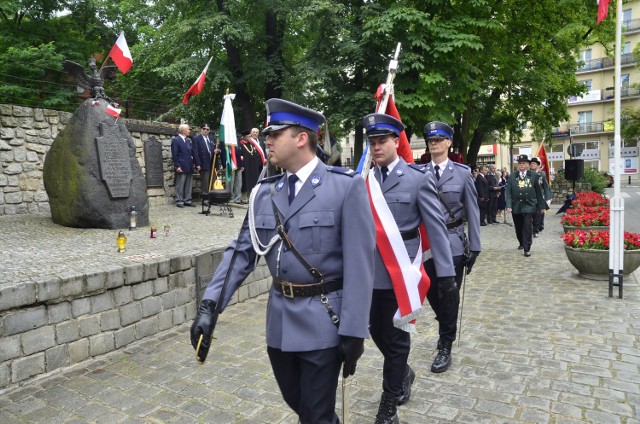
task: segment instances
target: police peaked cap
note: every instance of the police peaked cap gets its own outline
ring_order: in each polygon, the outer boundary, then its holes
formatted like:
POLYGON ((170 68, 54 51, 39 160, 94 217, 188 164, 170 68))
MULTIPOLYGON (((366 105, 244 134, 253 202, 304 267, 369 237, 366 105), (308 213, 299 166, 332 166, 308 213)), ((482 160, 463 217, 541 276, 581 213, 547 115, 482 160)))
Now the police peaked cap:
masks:
POLYGON ((529 162, 531 162, 526 154, 523 154, 518 156, 517 161, 518 163, 523 162, 531 163, 529 162))
POLYGON ((366 115, 363 119, 363 126, 366 130, 367 136, 371 137, 392 134, 399 136, 405 128, 404 124, 399 120, 387 114, 374 113, 366 115))
POLYGON ((541 161, 536 157, 532 157, 534 158, 531 158, 530 162, 534 162, 538 164, 539 165, 541 165, 541 161))
POLYGON ((264 134, 284 129, 291 126, 300 126, 317 133, 319 128, 325 121, 325 116, 316 111, 282 99, 273 98, 265 101, 267 116, 267 126, 263 131, 264 134))
POLYGON ((454 139, 453 138, 453 130, 450 126, 445 123, 437 121, 433 121, 426 124, 423 131, 425 140, 429 138, 436 137, 444 137, 450 140, 454 139))

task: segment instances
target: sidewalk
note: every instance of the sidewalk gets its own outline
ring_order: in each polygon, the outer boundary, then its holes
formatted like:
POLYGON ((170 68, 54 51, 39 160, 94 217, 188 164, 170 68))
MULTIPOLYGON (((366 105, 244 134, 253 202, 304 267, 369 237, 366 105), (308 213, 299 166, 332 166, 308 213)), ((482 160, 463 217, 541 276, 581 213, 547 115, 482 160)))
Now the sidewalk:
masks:
MULTIPOLYGON (((399 408, 401 422, 406 423, 640 423, 640 291, 637 276, 625 279, 624 299, 608 298, 608 283, 581 279, 565 257, 559 237, 562 232, 558 216, 547 214, 545 229, 534 242, 531 258, 525 258, 517 246, 513 227, 503 224, 482 227, 483 251, 467 281, 464 300, 462 337, 459 345, 454 344, 454 361, 449 371, 439 375, 429 372, 438 335, 431 311, 418 324, 419 334, 414 336, 410 362, 417 374, 410 403, 399 408)), ((131 345, 126 348, 0 394, 0 423, 294 423, 298 422, 283 401, 271 372, 264 342, 264 316, 267 300, 266 295, 230 307, 220 318, 216 332, 217 339, 205 365, 197 366, 189 340, 187 324, 131 345)), ((370 340, 350 387, 351 424, 373 423, 380 397, 382 357, 370 340)), ((239 225, 240 209, 235 209, 234 225, 239 225)))

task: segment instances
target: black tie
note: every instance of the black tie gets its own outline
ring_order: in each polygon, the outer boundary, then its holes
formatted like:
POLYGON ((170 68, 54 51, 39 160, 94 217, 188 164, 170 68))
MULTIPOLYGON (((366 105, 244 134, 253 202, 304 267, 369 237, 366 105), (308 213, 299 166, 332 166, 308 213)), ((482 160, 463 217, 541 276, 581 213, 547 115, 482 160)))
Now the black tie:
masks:
POLYGON ((436 177, 438 181, 440 178, 440 167, 437 165, 435 165, 434 168, 436 172, 436 177))
POLYGON ((300 179, 294 174, 293 174, 288 177, 289 194, 288 195, 289 204, 291 204, 293 201, 295 197, 295 183, 300 179))
POLYGON ((382 180, 382 182, 384 182, 387 176, 388 171, 388 167, 384 166, 380 168, 381 172, 382 180))

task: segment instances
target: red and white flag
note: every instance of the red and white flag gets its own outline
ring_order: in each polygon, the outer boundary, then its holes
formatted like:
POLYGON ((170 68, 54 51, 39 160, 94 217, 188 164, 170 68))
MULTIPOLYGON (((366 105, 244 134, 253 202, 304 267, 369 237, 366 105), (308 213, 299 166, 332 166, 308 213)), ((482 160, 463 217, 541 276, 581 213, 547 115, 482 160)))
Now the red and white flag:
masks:
POLYGON ((133 60, 124 35, 124 32, 121 32, 116 42, 112 48, 108 56, 112 58, 116 65, 123 74, 126 74, 133 64, 133 60))
POLYGON ((551 183, 550 176, 550 168, 546 150, 543 143, 539 149, 536 157, 540 160, 540 164, 541 170, 545 172, 547 183, 549 184, 551 183))
MULTIPOLYGON (((404 331, 415 332, 415 320, 422 312, 422 306, 430 285, 430 281, 425 271, 422 261, 422 253, 423 247, 421 242, 415 254, 415 259, 411 261, 398 227, 385 199, 375 175, 366 181, 372 211, 376 228, 376 242, 378 250, 390 276, 395 295, 398 303, 398 308, 393 319, 393 325, 404 331)), ((376 172, 377 168, 373 168, 371 172, 376 172)))
MULTIPOLYGON (((383 113, 391 116, 401 121, 401 119, 392 95, 389 96, 386 111, 379 110, 380 103, 383 97, 384 93, 385 84, 381 84, 377 90, 375 96, 378 103, 376 107, 376 113, 383 113)), ((400 135, 399 140, 399 145, 397 149, 398 155, 404 159, 408 163, 414 163, 413 154, 405 131, 403 130, 400 135)))
POLYGON ((598 8, 597 23, 600 24, 607 17, 608 13, 609 4, 611 0, 599 0, 598 3, 598 8))
POLYGON ((194 83, 186 93, 183 99, 183 104, 188 104, 189 98, 193 95, 199 94, 202 90, 206 79, 206 73, 211 62, 213 58, 210 58, 206 65, 204 69, 194 83))
POLYGON ((117 119, 119 118, 121 111, 121 109, 115 107, 110 104, 108 104, 106 108, 106 113, 112 116, 117 119))

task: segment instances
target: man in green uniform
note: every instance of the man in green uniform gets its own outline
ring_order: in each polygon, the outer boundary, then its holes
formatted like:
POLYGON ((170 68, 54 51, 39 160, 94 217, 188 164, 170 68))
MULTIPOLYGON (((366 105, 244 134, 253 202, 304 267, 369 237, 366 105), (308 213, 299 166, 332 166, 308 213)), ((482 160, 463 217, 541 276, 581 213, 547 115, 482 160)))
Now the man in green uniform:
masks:
POLYGON ((520 155, 518 158, 518 171, 511 174, 507 183, 505 195, 506 207, 506 211, 512 213, 516 233, 519 243, 518 249, 524 249, 524 255, 527 257, 531 256, 530 250, 532 242, 533 224, 533 218, 537 209, 547 209, 549 208, 545 201, 539 184, 537 172, 530 170, 529 167, 530 161, 527 155, 520 155))

